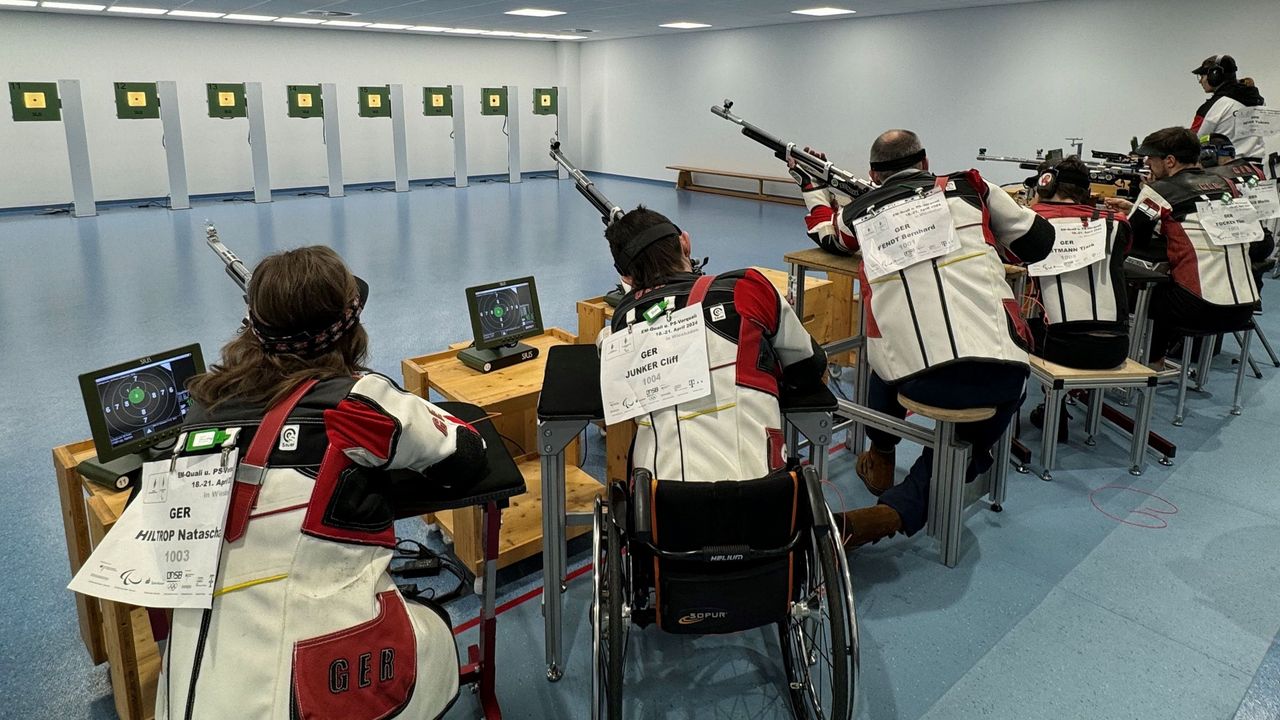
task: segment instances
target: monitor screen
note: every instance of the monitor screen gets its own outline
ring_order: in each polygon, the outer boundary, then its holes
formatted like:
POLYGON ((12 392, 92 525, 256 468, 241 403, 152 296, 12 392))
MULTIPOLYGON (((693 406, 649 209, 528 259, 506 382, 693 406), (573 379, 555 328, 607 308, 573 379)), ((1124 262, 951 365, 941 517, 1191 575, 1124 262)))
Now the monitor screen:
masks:
POLYGON ((189 407, 189 394, 185 386, 191 378, 206 371, 198 343, 80 375, 80 385, 99 461, 106 461, 143 450, 176 435, 189 407))
POLYGON ((543 330, 534 278, 530 276, 466 289, 469 310, 471 318, 476 349, 488 349, 540 334, 543 330))

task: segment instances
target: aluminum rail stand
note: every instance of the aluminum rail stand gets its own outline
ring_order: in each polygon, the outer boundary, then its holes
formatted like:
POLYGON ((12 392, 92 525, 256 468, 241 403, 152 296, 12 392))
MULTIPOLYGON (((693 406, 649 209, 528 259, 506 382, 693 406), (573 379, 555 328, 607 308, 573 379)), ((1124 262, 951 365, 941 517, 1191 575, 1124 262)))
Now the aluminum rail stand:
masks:
POLYGON ((479 645, 472 645, 467 648, 467 664, 461 668, 459 684, 475 684, 485 720, 501 720, 502 716, 495 689, 496 676, 494 663, 496 644, 496 578, 501 517, 501 512, 495 500, 484 504, 482 511, 482 525, 485 529, 484 552, 485 556, 479 632, 479 645))
POLYGON ((261 82, 245 82, 246 107, 249 124, 249 141, 251 148, 254 184, 254 203, 268 203, 272 201, 269 172, 265 115, 261 82))
POLYGON ((67 145, 73 196, 73 216, 78 218, 97 216, 92 180, 90 160, 79 80, 58 80, 57 84, 62 106, 62 120, 67 145))
POLYGON ((463 85, 451 85, 451 94, 454 104, 454 111, 452 116, 453 134, 455 188, 468 187, 468 172, 466 146, 466 133, 463 91, 463 85))
MULTIPOLYGON (((564 452, 567 445, 585 429, 588 421, 580 419, 544 421, 540 417, 537 430, 542 482, 543 559, 543 607, 547 680, 557 682, 563 675, 562 629, 566 566, 566 526, 568 521, 565 494, 566 472, 564 452)), ((581 514, 589 524, 591 514, 581 514)))
POLYGON ((339 101, 335 83, 321 84, 321 96, 325 111, 322 118, 323 124, 323 133, 326 149, 328 172, 328 196, 333 199, 345 196, 342 162, 339 117, 338 111, 339 101))
POLYGON ((517 86, 507 86, 508 110, 506 121, 508 148, 508 159, 509 181, 512 185, 522 181, 521 174, 520 142, 519 135, 519 92, 517 86))
POLYGON ((403 85, 399 84, 390 84, 390 91, 391 117, 395 176, 394 192, 407 192, 409 188, 409 178, 406 131, 405 107, 403 85))
POLYGON ((169 185, 170 210, 190 209, 189 194, 176 82, 172 81, 157 81, 157 87, 169 185))

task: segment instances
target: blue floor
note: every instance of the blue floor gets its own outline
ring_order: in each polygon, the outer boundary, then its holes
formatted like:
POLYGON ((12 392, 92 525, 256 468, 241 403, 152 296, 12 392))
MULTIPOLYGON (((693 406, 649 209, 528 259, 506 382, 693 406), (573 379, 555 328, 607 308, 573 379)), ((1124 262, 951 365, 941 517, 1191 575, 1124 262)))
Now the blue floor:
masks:
MULTIPOLYGON (((1172 468, 1151 463, 1142 478, 1127 474, 1127 446, 1106 430, 1094 448, 1086 448, 1078 411, 1052 483, 1013 473, 1004 514, 975 509, 965 529, 966 550, 957 569, 944 569, 931 540, 898 538, 854 552, 851 559, 862 637, 861 717, 876 720, 999 718, 1153 718, 1255 720, 1280 718, 1280 471, 1280 370, 1263 363, 1263 380, 1246 378, 1244 416, 1228 416, 1233 376, 1226 357, 1220 357, 1204 394, 1190 393, 1186 426, 1172 427, 1173 390, 1159 392, 1153 428, 1180 446, 1172 468)), ((357 192, 344 199, 281 197, 269 205, 211 201, 188 211, 113 208, 94 218, 0 216, 0 377, 6 378, 0 404, 8 502, 0 506, 0 574, 8 585, 0 598, 0 716, 8 718, 114 718, 107 668, 89 665, 77 628, 49 448, 89 435, 75 379, 77 373, 197 340, 211 359, 237 326, 243 311, 238 292, 203 243, 203 219, 215 221, 226 244, 251 263, 269 252, 304 244, 331 244, 373 288, 365 321, 372 339, 372 368, 399 379, 399 361, 469 337, 463 288, 528 273, 536 275, 545 323, 576 331, 575 300, 599 294, 614 281, 598 218, 568 182, 545 180, 415 190, 411 193, 357 192)), ((646 631, 632 636, 627 692, 628 717, 787 718, 776 641, 760 632, 688 642, 646 631)), ((626 207, 642 202, 668 214, 693 236, 695 255, 710 255, 712 271, 756 264, 782 268, 782 254, 806 246, 800 208, 674 191, 668 186, 606 178, 600 188, 626 207)), ((517 606, 499 618, 499 695, 509 718, 586 718, 589 693, 588 575, 571 583, 567 595, 567 676, 557 685, 543 680, 542 629, 537 599, 517 606)), ((845 454, 830 466, 842 502, 851 507, 870 502, 845 454)), ((504 599, 538 586, 536 563, 504 574, 504 599)), ((478 705, 466 692, 448 717, 476 717, 478 705)), ((1262 321, 1269 336, 1280 341, 1280 312, 1262 321)), ((1280 304, 1279 281, 1263 289, 1270 305, 1280 304)), ((454 608, 459 621, 474 613, 474 599, 454 608)), ((601 442, 592 435, 590 467, 601 461, 601 442)), ((904 443, 898 461, 903 472, 915 453, 904 443)), ((401 531, 426 537, 416 520, 401 531)))

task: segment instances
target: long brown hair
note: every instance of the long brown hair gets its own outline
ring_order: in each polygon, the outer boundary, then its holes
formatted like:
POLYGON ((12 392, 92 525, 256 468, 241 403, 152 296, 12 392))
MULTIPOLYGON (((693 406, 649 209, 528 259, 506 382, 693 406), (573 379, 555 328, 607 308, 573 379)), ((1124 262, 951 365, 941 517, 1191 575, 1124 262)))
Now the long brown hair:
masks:
MULTIPOLYGON (((254 333, 244 328, 222 348, 220 361, 207 372, 192 379, 189 389, 195 401, 208 409, 230 400, 271 405, 286 396, 298 383, 311 379, 320 380, 351 375, 366 369, 368 338, 363 326, 357 322, 330 348, 318 356, 306 357, 290 353, 268 353, 254 333)), ((254 320, 272 328, 305 330, 325 327, 341 316, 360 291, 356 280, 337 253, 325 246, 310 246, 278 253, 263 259, 253 271, 248 290, 249 307, 254 320)))

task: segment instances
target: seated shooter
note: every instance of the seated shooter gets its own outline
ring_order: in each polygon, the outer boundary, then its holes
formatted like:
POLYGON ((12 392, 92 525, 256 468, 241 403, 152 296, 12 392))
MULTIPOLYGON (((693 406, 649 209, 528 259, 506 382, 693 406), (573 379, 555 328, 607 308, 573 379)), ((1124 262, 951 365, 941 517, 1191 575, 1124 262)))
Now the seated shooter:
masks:
MULTIPOLYGON (((826 365, 826 355, 805 330, 792 308, 763 275, 751 268, 718 274, 705 289, 702 304, 712 392, 705 397, 639 416, 630 466, 650 469, 657 479, 699 481, 750 480, 784 468, 788 458, 779 397, 790 389, 821 385, 826 365)), ((641 205, 610 225, 605 232, 617 271, 629 290, 615 310, 611 327, 602 332, 602 338, 663 314, 686 308, 700 276, 692 272, 690 237, 662 215, 641 205)))
POLYGON ((436 718, 451 705, 458 692, 458 656, 446 614, 440 608, 405 601, 387 570, 395 544, 394 519, 411 514, 436 485, 475 482, 486 470, 483 439, 469 426, 364 367, 368 338, 358 318, 367 299, 368 286, 354 277, 333 250, 318 245, 267 256, 255 269, 248 287, 248 326, 222 349, 220 362, 189 384, 194 404, 185 422, 188 430, 239 427, 242 454, 271 408, 314 381, 287 415, 295 440, 274 442, 258 486, 236 481, 226 526, 211 610, 175 609, 156 701, 157 720, 232 718, 286 720, 301 716, 369 720, 402 711, 405 717, 436 718))

